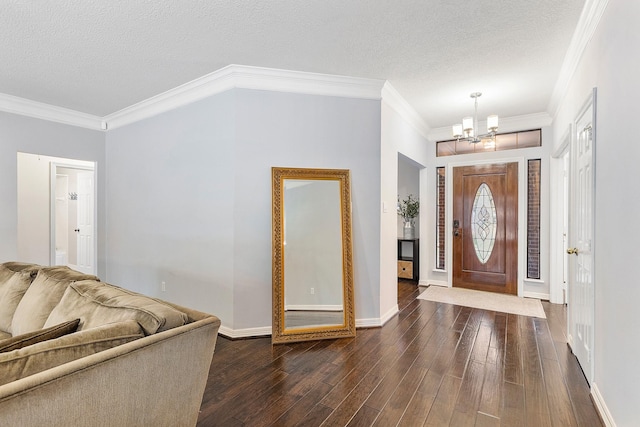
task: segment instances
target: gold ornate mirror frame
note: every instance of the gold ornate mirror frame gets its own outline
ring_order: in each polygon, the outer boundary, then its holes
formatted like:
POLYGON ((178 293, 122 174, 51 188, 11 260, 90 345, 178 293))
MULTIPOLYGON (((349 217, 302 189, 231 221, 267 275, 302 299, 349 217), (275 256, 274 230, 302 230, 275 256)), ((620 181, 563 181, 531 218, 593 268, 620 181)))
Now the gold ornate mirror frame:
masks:
POLYGON ((272 245, 273 307, 272 344, 313 340, 352 337, 356 335, 354 303, 353 271, 351 223, 350 176, 349 169, 313 169, 272 167, 272 216, 273 230, 272 245), (329 250, 314 250, 314 244, 319 245, 328 239, 335 243, 329 250), (308 302, 322 299, 325 292, 327 300, 333 298, 333 304, 319 303, 314 305, 308 302), (307 261, 313 261, 315 265, 321 265, 316 273, 307 261), (340 312, 338 288, 341 284, 342 308, 340 312))

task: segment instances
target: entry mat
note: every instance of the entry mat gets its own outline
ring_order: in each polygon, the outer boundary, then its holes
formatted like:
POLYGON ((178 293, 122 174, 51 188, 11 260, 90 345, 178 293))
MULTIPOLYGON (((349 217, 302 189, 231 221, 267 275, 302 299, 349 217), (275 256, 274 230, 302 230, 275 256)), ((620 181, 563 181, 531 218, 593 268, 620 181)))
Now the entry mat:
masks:
POLYGON ((537 299, 527 298, 521 298, 516 296, 458 288, 429 285, 417 298, 426 300, 494 311, 541 318, 546 318, 541 302, 537 299))

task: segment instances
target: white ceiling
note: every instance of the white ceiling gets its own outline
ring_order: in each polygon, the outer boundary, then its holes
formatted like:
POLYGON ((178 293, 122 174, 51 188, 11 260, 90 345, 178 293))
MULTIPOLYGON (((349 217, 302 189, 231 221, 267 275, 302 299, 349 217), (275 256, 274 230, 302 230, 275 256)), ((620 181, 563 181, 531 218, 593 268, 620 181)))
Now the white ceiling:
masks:
POLYGON ((250 0, 153 0, 65 0, 51 1, 13 0, 0 5, 0 93, 62 107, 103 117, 231 64, 236 64, 388 80, 431 128, 447 126, 473 113, 472 91, 481 91, 479 116, 495 113, 505 118, 546 111, 585 0, 250 0))

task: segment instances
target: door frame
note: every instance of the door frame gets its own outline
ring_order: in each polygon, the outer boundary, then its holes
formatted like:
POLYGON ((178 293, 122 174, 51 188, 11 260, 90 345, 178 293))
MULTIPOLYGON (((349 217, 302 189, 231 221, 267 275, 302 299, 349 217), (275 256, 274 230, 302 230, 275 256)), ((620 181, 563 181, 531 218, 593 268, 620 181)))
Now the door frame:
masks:
MULTIPOLYGON (((518 182, 517 186, 518 192, 518 211, 517 215, 518 223, 518 241, 517 246, 518 250, 517 269, 517 296, 521 297, 528 296, 524 294, 524 276, 523 274, 526 270, 526 208, 527 203, 526 196, 527 195, 526 188, 527 180, 522 178, 526 176, 526 159, 523 157, 508 157, 504 158, 454 162, 448 164, 445 178, 446 182, 446 204, 447 208, 446 217, 446 230, 448 230, 446 237, 447 256, 446 265, 453 266, 453 237, 451 232, 453 221, 453 169, 457 167, 483 165, 493 164, 518 163, 518 182)), ((447 268, 447 286, 452 288, 453 278, 453 268, 447 268)))
POLYGON ((56 223, 56 210, 55 206, 56 184, 56 177, 58 168, 77 169, 75 170, 90 171, 93 173, 93 202, 94 206, 93 213, 93 258, 92 262, 93 268, 93 275, 97 274, 98 243, 97 214, 97 203, 98 199, 97 190, 98 192, 96 166, 91 167, 70 163, 50 161, 50 210, 49 214, 50 220, 50 265, 55 265, 56 259, 55 249, 56 235, 55 227, 56 223))
MULTIPOLYGON (((569 193, 564 194, 564 189, 556 185, 550 185, 550 232, 551 236, 550 243, 550 268, 549 272, 550 278, 549 284, 550 298, 550 303, 561 304, 566 303, 568 282, 564 283, 563 267, 567 262, 566 252, 567 246, 563 237, 564 221, 568 216, 569 201, 564 199, 569 198, 569 193)), ((570 152, 573 129, 573 124, 569 124, 567 129, 560 140, 560 145, 552 154, 550 161, 550 182, 556 182, 565 181, 564 173, 568 174, 567 179, 570 179, 570 152), (565 167, 565 158, 568 154, 569 164, 565 167)))

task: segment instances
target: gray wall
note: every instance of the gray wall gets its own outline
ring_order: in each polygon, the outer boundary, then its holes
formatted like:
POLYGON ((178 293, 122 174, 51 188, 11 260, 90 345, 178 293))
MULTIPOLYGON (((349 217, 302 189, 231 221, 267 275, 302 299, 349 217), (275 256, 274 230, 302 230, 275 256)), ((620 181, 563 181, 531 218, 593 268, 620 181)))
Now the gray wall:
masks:
POLYGON ((233 311, 234 263, 245 263, 244 259, 234 260, 234 228, 237 221, 234 217, 234 178, 236 167, 233 138, 235 130, 234 92, 226 93, 108 132, 106 150, 108 169, 108 233, 107 252, 109 261, 107 280, 124 287, 215 314, 232 328, 233 311), (167 291, 161 292, 163 280, 167 291))
POLYGON ((221 318, 225 327, 237 330, 271 326, 271 167, 276 166, 350 169, 352 174, 352 194, 356 317, 378 317, 380 158, 380 101, 375 101, 239 89, 235 89, 137 123, 113 130, 107 134, 108 192, 108 280, 126 287, 216 314, 221 318), (166 281, 166 292, 161 291, 161 281, 166 281))
POLYGON ((637 337, 638 318, 637 314, 640 289, 636 267, 638 263, 637 243, 640 233, 635 225, 640 215, 640 200, 637 196, 636 186, 640 179, 639 157, 640 147, 633 135, 637 122, 638 100, 640 96, 640 57, 636 54, 640 49, 640 33, 637 29, 637 20, 640 15, 640 1, 609 0, 607 8, 583 55, 554 121, 554 133, 559 140, 582 107, 593 87, 597 87, 595 161, 596 188, 595 193, 595 331, 594 362, 595 386, 607 406, 616 425, 623 426, 638 425, 640 369, 637 358, 640 353, 640 341, 637 337))
MULTIPOLYGON (((420 199, 420 167, 413 161, 402 154, 398 153, 398 194, 400 201, 405 200, 409 194, 415 199, 420 199)), ((404 223, 402 217, 398 215, 397 218, 397 227, 398 237, 403 237, 403 229, 404 223)), ((418 239, 420 235, 420 215, 414 219, 415 227, 415 235, 418 239)), ((428 211, 420 212, 421 215, 426 216, 428 211)), ((425 208, 421 204, 420 208, 425 208)))
POLYGON ((0 213, 0 262, 17 259, 17 242, 18 238, 17 223, 17 153, 21 152, 96 162, 96 171, 98 190, 98 275, 103 274, 105 270, 105 198, 104 149, 105 133, 8 113, 0 112, 0 199, 3 203, 0 213))

